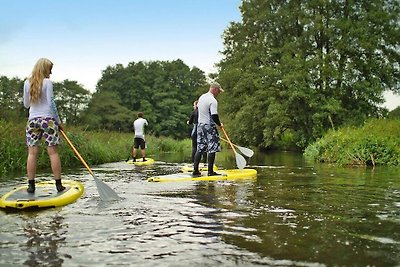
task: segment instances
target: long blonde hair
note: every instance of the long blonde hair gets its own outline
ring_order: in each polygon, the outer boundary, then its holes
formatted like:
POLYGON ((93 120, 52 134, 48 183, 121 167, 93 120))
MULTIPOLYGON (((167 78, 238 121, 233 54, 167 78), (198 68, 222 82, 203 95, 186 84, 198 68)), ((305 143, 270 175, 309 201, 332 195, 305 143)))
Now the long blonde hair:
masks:
POLYGON ((29 79, 30 87, 30 99, 31 103, 35 103, 36 102, 40 99, 42 88, 43 81, 45 78, 49 78, 53 65, 53 64, 49 59, 45 58, 40 58, 36 63, 32 71, 31 76, 29 79))

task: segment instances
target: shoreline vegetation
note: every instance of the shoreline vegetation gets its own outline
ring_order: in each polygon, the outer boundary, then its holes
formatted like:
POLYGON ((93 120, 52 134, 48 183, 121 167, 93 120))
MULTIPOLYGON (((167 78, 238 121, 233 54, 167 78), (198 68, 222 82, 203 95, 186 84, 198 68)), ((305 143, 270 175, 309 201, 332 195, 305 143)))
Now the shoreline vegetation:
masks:
POLYGON ((370 119, 362 127, 343 127, 336 131, 332 130, 328 132, 321 138, 307 147, 304 153, 305 158, 316 162, 329 163, 334 163, 339 165, 356 166, 372 166, 383 165, 396 167, 400 166, 400 119, 370 119))
MULTIPOLYGON (((87 131, 81 128, 65 126, 65 132, 76 148, 88 164, 90 166, 110 162, 126 161, 132 155, 133 133, 129 133, 105 131, 87 131)), ((0 178, 10 174, 26 172, 27 149, 25 143, 25 124, 15 124, 0 120, 0 178)), ((156 137, 146 134, 146 141, 152 145, 145 149, 148 156, 155 154, 166 152, 175 152, 191 154, 191 139, 185 139, 178 141, 171 138, 163 137, 156 137)), ((59 147, 59 152, 63 170, 69 168, 82 166, 82 164, 70 148, 64 139, 59 147)), ((49 169, 50 164, 44 144, 40 144, 40 154, 38 160, 37 170, 49 169)))
MULTIPOLYGON (((313 162, 333 163, 340 165, 357 166, 373 166, 382 165, 400 167, 400 119, 371 119, 360 128, 352 127, 345 127, 335 131, 330 131, 321 138, 307 147, 304 152, 305 159, 315 161, 313 162)), ((110 162, 124 161, 131 156, 133 133, 128 133, 105 131, 89 131, 75 127, 66 127, 66 133, 83 157, 90 166, 110 162)), ((25 125, 12 123, 0 120, 0 178, 13 173, 23 173, 26 169, 27 150, 25 144, 25 125)), ((176 140, 168 137, 155 137, 148 134, 145 139, 152 144, 146 151, 147 155, 152 155, 165 152, 191 153, 191 139, 176 140)), ((64 140, 59 149, 63 169, 81 166, 80 162, 64 140)), ((38 170, 50 168, 44 145, 41 145, 41 150, 38 162, 38 170)))

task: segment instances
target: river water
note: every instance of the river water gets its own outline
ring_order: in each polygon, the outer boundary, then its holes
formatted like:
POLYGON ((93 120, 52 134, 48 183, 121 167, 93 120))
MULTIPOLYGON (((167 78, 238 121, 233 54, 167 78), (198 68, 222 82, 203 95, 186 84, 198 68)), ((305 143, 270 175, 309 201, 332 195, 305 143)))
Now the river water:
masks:
MULTIPOLYGON (((258 170, 258 177, 254 179, 236 181, 149 183, 145 179, 154 174, 178 172, 183 159, 181 155, 170 154, 156 155, 157 162, 154 166, 138 167, 122 162, 112 163, 91 167, 97 176, 112 188, 122 197, 122 201, 102 202, 99 198, 96 186, 92 178, 85 169, 73 170, 64 173, 64 178, 79 180, 85 185, 85 194, 74 203, 63 207, 31 212, 12 212, 0 211, 0 266, 262 266, 400 266, 400 168, 341 168, 333 166, 307 163, 300 154, 282 152, 273 154, 257 153, 248 163, 249 167, 258 170)), ((24 176, 0 180, 0 195, 25 182, 24 176)), ((218 167, 233 168, 236 162, 231 153, 221 153, 216 156, 218 167)), ((49 179, 49 173, 44 173, 38 180, 49 179)))

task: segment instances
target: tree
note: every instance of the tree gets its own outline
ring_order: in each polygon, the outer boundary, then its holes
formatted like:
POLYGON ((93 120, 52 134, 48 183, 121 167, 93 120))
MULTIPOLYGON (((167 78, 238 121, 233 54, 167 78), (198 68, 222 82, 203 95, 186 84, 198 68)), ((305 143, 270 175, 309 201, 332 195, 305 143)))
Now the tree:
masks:
MULTIPOLYGON (((79 119, 80 114, 86 107, 91 94, 75 81, 66 80, 60 83, 56 82, 53 83, 53 89, 56 102, 60 117, 67 123, 76 124, 79 119)), ((10 79, 4 76, 0 76, 0 118, 10 121, 23 121, 27 119, 28 115, 28 110, 24 108, 22 101, 23 97, 23 87, 24 81, 18 78, 14 78, 10 79)))
POLYGON ((388 113, 388 118, 395 119, 400 119, 400 106, 398 106, 398 107, 388 113))
POLYGON ((133 112, 124 107, 120 103, 121 101, 116 93, 108 92, 102 93, 96 93, 93 95, 88 107, 83 114, 81 118, 81 124, 85 126, 90 130, 98 130, 121 131, 128 132, 132 130, 132 123, 135 118, 133 112))
POLYGON ((5 76, 0 76, 0 119, 4 119, 4 120, 16 122, 17 121, 22 121, 27 119, 27 111, 24 107, 22 102, 23 94, 23 81, 18 78, 12 78, 10 79, 5 76))
POLYGON ((56 81, 53 86, 54 95, 58 110, 59 110, 59 114, 65 123, 76 125, 78 123, 81 112, 87 108, 88 103, 90 99, 90 92, 82 87, 82 86, 75 81, 69 81, 67 79, 60 83, 56 81))
MULTIPOLYGON (((187 127, 186 122, 191 112, 192 107, 192 103, 197 97, 196 93, 199 88, 204 88, 206 82, 204 74, 201 70, 195 67, 191 69, 180 60, 170 61, 132 62, 125 67, 120 64, 113 66, 108 66, 103 72, 102 76, 97 85, 97 94, 112 93, 119 99, 121 105, 135 114, 140 111, 144 113, 149 122, 149 131, 156 135, 168 136, 178 138, 187 137, 187 127)), ((107 116, 104 114, 98 113, 99 116, 107 116)))
POLYGON ((399 19, 400 9, 398 0, 349 1, 289 0, 284 1, 272 0, 246 0, 241 4, 242 22, 232 22, 224 33, 224 57, 218 65, 220 70, 218 79, 223 86, 230 89, 229 93, 222 95, 221 110, 227 126, 233 129, 232 134, 235 139, 262 147, 271 147, 289 131, 294 137, 297 145, 302 148, 309 142, 319 137, 328 129, 347 124, 359 124, 368 118, 382 116, 386 111, 379 107, 384 100, 383 95, 384 90, 399 92, 400 73, 399 68, 400 54, 398 48, 400 40, 399 19))

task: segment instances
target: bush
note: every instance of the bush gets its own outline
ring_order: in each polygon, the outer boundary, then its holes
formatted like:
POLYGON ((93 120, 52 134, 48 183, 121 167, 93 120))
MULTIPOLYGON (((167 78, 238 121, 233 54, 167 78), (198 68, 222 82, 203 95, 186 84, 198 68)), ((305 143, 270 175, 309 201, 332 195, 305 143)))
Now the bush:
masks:
POLYGON ((400 166, 400 134, 400 121, 387 119, 372 119, 365 123, 363 127, 359 128, 354 128, 350 127, 342 128, 337 131, 330 131, 322 138, 307 147, 304 153, 305 158, 315 161, 321 162, 336 163, 342 165, 354 165, 373 166, 377 165, 400 166))

